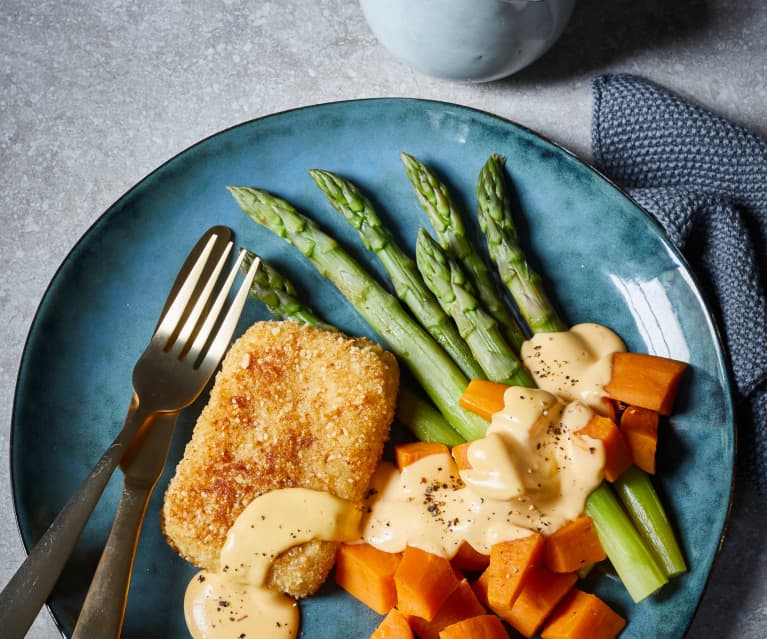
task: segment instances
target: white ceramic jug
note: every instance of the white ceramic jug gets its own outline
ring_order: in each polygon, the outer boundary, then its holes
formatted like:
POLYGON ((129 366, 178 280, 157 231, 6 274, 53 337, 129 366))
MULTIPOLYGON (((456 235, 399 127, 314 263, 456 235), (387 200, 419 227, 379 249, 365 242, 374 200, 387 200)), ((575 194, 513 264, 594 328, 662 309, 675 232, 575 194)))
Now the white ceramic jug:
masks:
POLYGON ((416 70, 426 74, 451 80, 481 82, 497 79, 514 73, 537 59, 559 38, 571 15, 575 0, 360 0, 360 4, 371 29, 383 46, 398 59, 416 70))

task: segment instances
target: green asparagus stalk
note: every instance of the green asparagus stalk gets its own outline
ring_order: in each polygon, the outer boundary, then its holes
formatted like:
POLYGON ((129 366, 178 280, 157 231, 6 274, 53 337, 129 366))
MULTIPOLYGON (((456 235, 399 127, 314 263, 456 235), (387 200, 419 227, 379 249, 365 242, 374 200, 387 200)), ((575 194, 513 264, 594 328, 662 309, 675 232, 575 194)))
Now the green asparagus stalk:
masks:
MULTIPOLYGON (((250 292, 253 297, 264 303, 272 314, 281 319, 295 321, 299 323, 336 330, 334 326, 323 322, 315 312, 298 298, 293 283, 262 258, 257 281, 251 288, 250 292)), ((439 441, 451 446, 459 444, 465 441, 447 422, 439 411, 406 386, 401 386, 398 393, 396 413, 399 420, 421 441, 439 441)), ((256 257, 254 253, 247 250, 242 268, 245 273, 249 266, 256 257)))
POLYGON ((428 442, 439 442, 451 447, 461 444, 465 441, 447 422, 440 412, 429 402, 424 400, 406 385, 400 385, 396 410, 396 415, 399 421, 408 428, 418 440, 428 442))
POLYGON ((503 170, 504 160, 496 154, 490 156, 480 173, 477 187, 478 211, 479 224, 485 236, 489 252, 497 267, 498 273, 514 299, 523 318, 533 333, 559 331, 566 330, 566 325, 558 316, 543 290, 540 276, 530 267, 518 242, 518 235, 511 216, 510 202, 503 170))
POLYGON ((659 566, 608 486, 604 483, 592 492, 587 500, 585 511, 592 519, 604 550, 610 559, 617 573, 634 601, 639 602, 663 586, 667 581, 666 576, 659 566))
POLYGON ((455 321, 462 338, 466 341, 489 380, 517 386, 534 386, 533 379, 503 335, 495 319, 481 307, 474 293, 473 287, 466 279, 460 267, 425 230, 420 228, 416 244, 416 262, 426 284, 434 294, 444 309, 455 321))
POLYGON ((486 429, 485 421, 460 407, 457 401, 469 381, 449 356, 402 307, 395 297, 384 290, 357 262, 342 249, 334 239, 285 201, 266 192, 248 187, 228 187, 239 207, 254 220, 300 250, 313 264, 322 275, 334 283, 391 349, 408 367, 451 426, 468 441, 483 436, 486 429))
POLYGON ((485 262, 475 250, 466 235, 462 218, 447 188, 430 168, 412 156, 402 153, 401 157, 408 177, 416 193, 419 202, 429 218, 441 246, 449 252, 461 265, 475 283, 481 302, 506 334, 507 340, 517 353, 525 337, 516 319, 503 302, 498 292, 485 262))
MULTIPOLYGON (((270 312, 277 317, 294 321, 303 324, 328 328, 334 328, 322 321, 311 308, 302 303, 298 298, 293 283, 286 278, 272 266, 262 259, 250 290, 251 295, 266 305, 270 312)), ((242 269, 246 271, 257 256, 248 250, 244 257, 242 269)))
POLYGON ((321 170, 309 170, 310 176, 326 196, 331 204, 359 233, 366 248, 375 252, 390 276, 395 293, 400 300, 408 306, 418 321, 447 352, 468 378, 484 378, 484 374, 451 319, 443 310, 434 296, 425 285, 418 271, 414 260, 397 245, 391 233, 382 223, 370 200, 351 182, 330 172, 321 170))
POLYGON ((688 569, 666 514, 648 475, 636 467, 632 467, 627 470, 615 481, 614 486, 635 526, 651 549, 667 577, 673 577, 683 573, 688 569))

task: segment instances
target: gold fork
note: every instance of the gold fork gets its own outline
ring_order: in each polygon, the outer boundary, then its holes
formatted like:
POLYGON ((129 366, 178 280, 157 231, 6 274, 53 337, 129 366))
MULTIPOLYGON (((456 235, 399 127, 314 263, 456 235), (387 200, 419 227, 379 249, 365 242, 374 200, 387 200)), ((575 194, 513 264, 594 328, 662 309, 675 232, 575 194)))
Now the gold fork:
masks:
POLYGON ((229 308, 223 311, 244 255, 242 251, 222 286, 217 284, 232 248, 231 231, 225 227, 215 227, 204 236, 204 246, 193 249, 194 261, 188 260, 179 277, 184 282, 171 292, 160 321, 146 349, 134 367, 133 376, 134 393, 123 428, 0 594, 0 627, 3 637, 14 639, 23 637, 54 586, 86 523, 113 472, 136 437, 146 438, 153 427, 152 421, 159 415, 174 415, 194 401, 208 382, 228 346, 241 313, 258 264, 251 265, 229 308))
MULTIPOLYGON (((122 628, 133 566, 144 517, 152 494, 165 466, 178 415, 159 415, 153 422, 151 428, 145 429, 135 437, 120 463, 124 476, 124 481, 113 524, 108 538, 90 585, 71 639, 118 638, 122 628)), ((201 238, 190 254, 174 285, 174 290, 178 290, 183 284, 185 271, 190 270, 212 233, 216 233, 218 242, 228 241, 230 236, 214 228, 201 238)), ((166 307, 160 317, 160 323, 168 310, 166 307)), ((204 282, 209 278, 209 274, 203 274, 204 282)))

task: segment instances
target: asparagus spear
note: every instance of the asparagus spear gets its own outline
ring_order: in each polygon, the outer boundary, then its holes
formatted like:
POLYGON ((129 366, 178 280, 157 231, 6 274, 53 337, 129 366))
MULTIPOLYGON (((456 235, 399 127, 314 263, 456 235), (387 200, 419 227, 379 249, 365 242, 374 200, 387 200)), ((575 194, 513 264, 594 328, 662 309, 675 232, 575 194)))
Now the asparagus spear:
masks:
POLYGON ((434 296, 425 285, 418 271, 414 260, 398 246, 389 230, 384 227, 371 202, 353 183, 328 171, 310 170, 310 176, 327 197, 332 206, 358 231, 366 248, 374 251, 389 274, 397 297, 407 305, 421 324, 448 353, 468 378, 484 378, 484 374, 451 319, 443 310, 434 296))
MULTIPOLYGON (((333 328, 318 318, 312 309, 302 303, 298 298, 293 284, 272 266, 262 259, 261 264, 251 286, 250 292, 253 297, 264 303, 272 314, 282 319, 289 319, 299 323, 328 328, 333 328)), ((257 256, 248 250, 243 261, 242 269, 246 271, 257 256)))
MULTIPOLYGON (((312 309, 298 299, 293 284, 266 261, 261 259, 260 276, 251 288, 250 292, 253 297, 264 303, 272 314, 281 319, 294 321, 304 324, 332 329, 336 328, 322 321, 312 309)), ((406 386, 400 386, 397 401, 396 413, 399 420, 421 441, 440 441, 452 447, 464 441, 433 406, 406 386)), ((242 267, 245 272, 249 265, 257 256, 248 250, 242 267)))
POLYGON ((466 236, 463 222, 447 188, 429 167, 410 155, 402 153, 401 158, 405 166, 406 172, 421 205, 428 216, 441 246, 445 249, 456 259, 475 282, 481 302, 502 328, 514 350, 518 352, 525 337, 516 319, 503 302, 496 288, 486 264, 471 244, 466 236))
MULTIPOLYGON (((637 468, 623 474, 615 484, 623 504, 667 576, 672 576, 683 572, 686 568, 673 531, 665 514, 658 496, 646 474, 637 468)), ((483 215, 489 229, 494 222, 500 236, 513 239, 515 253, 524 265, 519 270, 521 281, 526 273, 532 273, 517 242, 517 235, 511 214, 503 170, 503 162, 499 156, 492 155, 481 171, 477 189, 481 226, 483 215)), ((607 495, 595 492, 587 499, 587 511, 594 521, 606 551, 618 574, 636 572, 638 564, 634 561, 635 541, 615 532, 613 506, 614 497, 611 492, 607 495), (612 535, 612 539, 605 539, 605 535, 612 535)), ((530 323, 530 329, 535 333, 563 330, 566 325, 560 318, 545 294, 540 288, 540 280, 536 277, 529 278, 527 292, 520 295, 512 293, 522 315, 529 323, 533 317, 536 326, 530 323)), ((487 233, 489 246, 493 231, 487 233)), ((502 259, 509 259, 507 253, 502 259)))
POLYGON ((400 385, 396 409, 396 415, 399 421, 408 428, 418 440, 428 442, 440 442, 451 448, 466 441, 448 423, 440 412, 429 402, 422 399, 408 385, 400 385))
POLYGON ((394 296, 387 292, 325 232, 285 201, 266 192, 248 187, 228 187, 239 207, 254 220, 300 250, 313 264, 322 275, 332 281, 395 353, 408 367, 453 428, 469 441, 483 436, 487 423, 460 407, 457 400, 468 383, 467 378, 448 355, 402 307, 394 296))
POLYGON ((673 577, 685 572, 687 567, 671 526, 663 507, 648 475, 636 467, 630 467, 615 481, 614 486, 635 526, 658 560, 667 577, 673 577))
POLYGON ((462 337, 467 343, 490 380, 518 386, 534 386, 533 379, 501 332, 496 320, 483 309, 478 302, 472 286, 466 279, 457 262, 449 257, 446 251, 421 227, 416 244, 416 257, 417 265, 426 283, 442 305, 445 311, 452 316, 462 337))
POLYGON ((591 493, 586 502, 585 512, 593 521, 599 538, 605 552, 608 556, 620 578, 634 601, 638 602, 656 591, 668 581, 665 575, 607 485, 604 483, 591 493))
POLYGON ((533 333, 566 330, 566 326, 556 313, 543 290, 540 277, 529 265, 518 242, 518 235, 511 216, 510 205, 506 182, 503 173, 503 160, 499 155, 492 154, 480 172, 477 188, 478 210, 479 223, 486 239, 489 252, 497 267, 498 273, 514 299, 523 318, 533 333))

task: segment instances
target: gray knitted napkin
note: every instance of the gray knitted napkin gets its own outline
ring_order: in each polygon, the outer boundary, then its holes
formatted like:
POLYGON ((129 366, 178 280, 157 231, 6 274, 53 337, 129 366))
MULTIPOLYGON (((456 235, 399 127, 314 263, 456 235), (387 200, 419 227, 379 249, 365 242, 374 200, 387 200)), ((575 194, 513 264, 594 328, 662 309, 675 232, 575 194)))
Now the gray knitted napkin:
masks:
POLYGON ((643 79, 628 75, 606 75, 593 79, 592 145, 595 165, 624 188, 661 223, 671 240, 679 247, 691 265, 718 320, 728 350, 736 394, 739 429, 739 472, 753 480, 761 494, 767 496, 767 303, 764 290, 767 276, 767 143, 746 130, 643 79))

